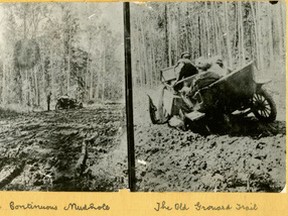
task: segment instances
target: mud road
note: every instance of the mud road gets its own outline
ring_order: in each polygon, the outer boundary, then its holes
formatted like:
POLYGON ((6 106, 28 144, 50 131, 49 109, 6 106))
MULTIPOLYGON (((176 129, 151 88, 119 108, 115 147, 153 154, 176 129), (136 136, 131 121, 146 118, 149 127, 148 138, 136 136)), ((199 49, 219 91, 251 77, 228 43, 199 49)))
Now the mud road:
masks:
POLYGON ((276 102, 279 115, 276 122, 269 124, 263 124, 256 119, 253 115, 244 118, 235 116, 232 120, 232 130, 222 130, 206 135, 200 134, 194 131, 181 131, 174 128, 170 128, 167 124, 163 125, 153 125, 149 119, 148 108, 148 97, 142 92, 145 92, 153 95, 153 91, 136 90, 134 95, 138 95, 134 99, 134 110, 136 158, 137 187, 139 191, 186 191, 235 192, 279 192, 284 188, 285 182, 286 133, 285 112, 285 85, 282 93, 270 91, 276 102))
POLYGON ((123 114, 123 104, 107 104, 78 110, 65 110, 45 112, 32 112, 25 114, 20 114, 12 113, 8 114, 2 113, 0 124, 0 152, 1 157, 0 162, 0 189, 5 190, 68 191, 118 191, 118 189, 127 188, 126 135, 125 120, 123 114))

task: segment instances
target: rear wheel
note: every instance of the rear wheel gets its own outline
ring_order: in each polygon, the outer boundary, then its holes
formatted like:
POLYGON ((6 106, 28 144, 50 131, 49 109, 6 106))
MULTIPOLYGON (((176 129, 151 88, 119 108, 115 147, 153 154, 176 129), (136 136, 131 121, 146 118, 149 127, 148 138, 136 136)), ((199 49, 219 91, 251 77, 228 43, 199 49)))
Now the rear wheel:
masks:
POLYGON ((263 89, 257 90, 253 97, 252 106, 252 111, 257 118, 261 121, 267 122, 271 122, 275 121, 277 114, 276 106, 274 101, 270 95, 263 89))

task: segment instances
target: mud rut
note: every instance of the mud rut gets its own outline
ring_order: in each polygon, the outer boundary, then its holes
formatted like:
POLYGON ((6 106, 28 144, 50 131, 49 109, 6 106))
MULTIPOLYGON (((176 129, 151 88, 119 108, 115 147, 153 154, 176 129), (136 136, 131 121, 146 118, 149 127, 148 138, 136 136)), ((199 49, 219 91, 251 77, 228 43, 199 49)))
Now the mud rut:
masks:
MULTIPOLYGON (((111 104, 78 110, 42 112, 25 114, 5 113, 0 114, 0 190, 78 191, 116 191, 122 188, 127 188, 127 150, 125 118, 123 114, 123 105, 111 104)), ((149 119, 146 95, 134 99, 134 113, 137 191, 253 191, 278 192, 282 190, 285 184, 286 124, 282 118, 271 124, 262 124, 253 117, 232 119, 233 130, 221 130, 210 135, 199 134, 194 131, 180 131, 165 125, 152 125, 149 119)), ((285 110, 285 103, 280 106, 279 110, 285 110)))
POLYGON ((124 123, 125 121, 122 110, 124 105, 110 104, 108 105, 77 110, 43 112, 5 116, 0 122, 0 153, 1 157, 0 162, 0 190, 33 190, 56 191, 116 191, 121 188, 127 187, 126 168, 126 132, 124 123))

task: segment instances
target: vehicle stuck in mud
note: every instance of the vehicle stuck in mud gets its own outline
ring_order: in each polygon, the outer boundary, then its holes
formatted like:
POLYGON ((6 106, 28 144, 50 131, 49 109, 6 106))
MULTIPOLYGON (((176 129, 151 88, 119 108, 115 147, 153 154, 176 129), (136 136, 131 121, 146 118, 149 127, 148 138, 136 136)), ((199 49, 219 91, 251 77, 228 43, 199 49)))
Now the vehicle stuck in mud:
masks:
MULTIPOLYGON (((149 95, 149 108, 150 118, 153 124, 162 124, 168 122, 170 126, 174 126, 171 120, 173 116, 177 116, 183 121, 180 125, 185 128, 191 126, 193 122, 203 118, 209 119, 210 122, 216 119, 222 118, 229 122, 229 116, 236 111, 240 111, 243 116, 253 113, 260 121, 270 123, 276 119, 277 112, 275 103, 273 99, 269 94, 262 86, 268 82, 259 82, 255 81, 254 72, 255 68, 252 61, 243 67, 234 71, 223 77, 211 81, 210 72, 200 73, 173 83, 176 79, 173 67, 168 68, 161 71, 162 82, 163 86, 161 95, 158 104, 157 108, 149 95), (180 84, 188 89, 188 93, 180 90, 175 90, 180 84), (205 79, 209 79, 208 83, 205 79), (165 96, 169 99, 164 99, 165 96)), ((209 126, 205 124, 205 128, 209 131, 209 126)))
MULTIPOLYGON (((136 156, 137 187, 139 191, 154 191, 241 192, 279 192, 283 190, 285 183, 286 132, 285 111, 285 84, 282 78, 276 79, 270 76, 264 78, 270 78, 271 82, 256 81, 261 73, 255 69, 252 62, 245 65, 214 81, 203 87, 199 88, 187 97, 186 91, 175 91, 173 83, 175 79, 174 67, 163 69, 161 75, 162 85, 156 89, 135 92, 134 105, 136 156), (148 98, 145 103, 146 111, 142 112, 144 103, 139 99, 145 97, 144 92, 148 98), (191 101, 190 106, 185 102, 187 98, 191 101)), ((193 89, 191 83, 197 83, 197 77, 202 75, 197 75, 178 82, 193 89)))
POLYGON ((67 96, 65 95, 63 96, 62 96, 58 98, 55 106, 55 110, 66 109, 72 109, 83 108, 83 104, 75 99, 67 96))

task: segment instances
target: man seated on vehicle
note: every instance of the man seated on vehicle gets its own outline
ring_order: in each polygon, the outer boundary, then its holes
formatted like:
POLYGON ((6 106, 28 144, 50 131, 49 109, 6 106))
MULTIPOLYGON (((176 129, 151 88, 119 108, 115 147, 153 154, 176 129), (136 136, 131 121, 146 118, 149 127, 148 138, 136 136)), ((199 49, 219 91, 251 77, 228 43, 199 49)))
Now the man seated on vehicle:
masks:
POLYGON ((216 56, 208 59, 203 59, 205 58, 201 57, 195 60, 195 65, 200 73, 205 72, 212 72, 217 74, 222 77, 225 76, 231 72, 232 70, 228 69, 230 68, 225 67, 221 56, 216 56))
POLYGON ((191 80, 182 82, 180 81, 184 80, 184 79, 192 76, 198 74, 198 70, 197 69, 192 63, 190 59, 191 57, 190 53, 186 51, 187 52, 182 53, 180 58, 174 67, 176 72, 178 72, 175 84, 174 84, 173 88, 176 92, 180 92, 183 97, 182 98, 185 103, 188 107, 192 107, 194 105, 190 102, 189 98, 186 97, 188 91, 189 92, 191 89, 191 84, 192 84, 191 80))
MULTIPOLYGON (((201 57, 195 61, 195 64, 197 68, 197 73, 190 75, 191 76, 197 74, 190 82, 189 84, 185 83, 183 85, 178 92, 180 92, 182 96, 183 101, 184 101, 186 106, 181 107, 181 110, 185 110, 187 106, 187 111, 191 111, 195 104, 194 105, 191 96, 192 96, 200 89, 211 84, 227 74, 228 74, 228 70, 225 69, 223 63, 222 59, 218 57, 213 59, 205 59, 201 57)), ((180 112, 178 117, 171 118, 169 122, 169 125, 174 127, 178 127, 183 125, 183 117, 182 119, 180 112)), ((182 79, 176 79, 180 81, 182 79)), ((177 87, 177 83, 176 81, 176 85, 177 87)))
POLYGON ((217 56, 213 57, 215 58, 211 58, 211 66, 208 70, 212 72, 216 73, 222 77, 227 75, 232 72, 232 70, 224 65, 222 58, 223 57, 217 56))
POLYGON ((199 58, 195 61, 197 69, 199 70, 199 75, 196 76, 198 77, 195 77, 194 81, 191 87, 191 91, 187 92, 186 94, 190 96, 195 95, 196 91, 202 88, 207 86, 230 73, 232 71, 224 66, 223 62, 221 57, 217 56, 213 57, 215 58, 205 59, 202 57, 199 58))
POLYGON ((190 61, 191 56, 189 52, 185 52, 183 53, 182 53, 180 58, 174 67, 176 72, 178 72, 177 76, 176 81, 173 87, 175 91, 179 91, 180 90, 184 87, 184 83, 177 83, 180 81, 188 77, 189 77, 199 73, 196 67, 192 64, 191 59, 190 61))

